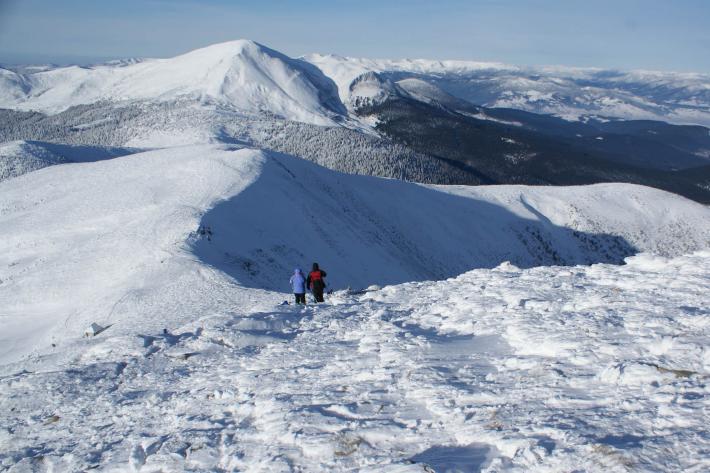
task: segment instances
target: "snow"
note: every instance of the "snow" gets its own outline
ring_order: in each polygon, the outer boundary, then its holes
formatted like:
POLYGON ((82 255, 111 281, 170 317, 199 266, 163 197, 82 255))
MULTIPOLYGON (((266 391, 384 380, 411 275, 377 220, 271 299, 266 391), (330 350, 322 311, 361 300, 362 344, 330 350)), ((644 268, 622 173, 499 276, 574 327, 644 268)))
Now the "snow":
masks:
POLYGON ((496 63, 468 61, 444 61, 420 59, 404 59, 398 60, 343 57, 335 55, 311 54, 303 58, 318 67, 336 83, 342 102, 348 104, 350 84, 363 74, 370 72, 393 76, 400 80, 415 80, 427 82, 460 99, 488 107, 516 108, 537 113, 552 114, 568 120, 581 120, 586 114, 627 119, 643 119, 660 120, 680 124, 698 124, 706 126, 710 125, 710 78, 709 74, 645 71, 624 71, 553 66, 521 67, 496 63))
POLYGON ((491 63, 468 61, 436 61, 421 59, 407 59, 397 60, 358 58, 346 57, 330 54, 311 54, 303 57, 303 59, 317 66, 336 83, 341 99, 346 104, 349 100, 349 86, 358 77, 368 72, 404 71, 419 74, 439 74, 444 72, 459 73, 484 70, 517 70, 516 66, 509 66, 498 63, 491 63))
POLYGON ((204 145, 151 151, 103 161, 52 166, 0 183, 0 347, 0 464, 10 472, 30 469, 120 471, 306 470, 421 471, 451 468, 467 471, 622 471, 626 469, 694 471, 707 470, 708 370, 710 252, 680 255, 710 247, 710 209, 670 194, 638 186, 613 184, 571 188, 427 186, 337 173, 290 156, 237 147, 204 145), (625 265, 537 266, 530 240, 511 236, 526 228, 570 263, 604 256, 571 237, 568 226, 588 235, 611 233, 648 252, 627 259, 625 265), (336 290, 322 307, 283 305, 293 264, 304 265, 318 258, 333 289, 369 287, 363 291, 336 290), (209 224, 212 236, 198 230, 209 224))
POLYGON ((43 147, 34 145, 25 141, 15 141, 0 144, 0 181, 21 175, 48 166, 61 163, 66 162, 66 159, 51 152, 43 147))
POLYGON ((420 79, 412 78, 408 78, 397 82, 397 85, 403 89, 413 98, 422 102, 434 105, 442 105, 453 110, 469 110, 473 108, 470 103, 457 98, 447 93, 440 88, 430 83, 420 79))
POLYGON ((3 302, 0 360, 8 362, 46 351, 51 344, 78 336, 92 323, 110 327, 110 332, 131 333, 137 325, 156 332, 167 323, 180 324, 195 317, 188 307, 201 311, 204 287, 219 283, 218 293, 231 291, 233 278, 246 288, 284 291, 293 268, 319 261, 330 274, 331 288, 360 288, 418 280, 449 278, 476 267, 494 267, 506 260, 525 268, 542 264, 581 264, 601 261, 618 262, 639 250, 674 256, 710 247, 710 210, 706 207, 662 191, 631 185, 611 184, 572 188, 427 186, 386 179, 340 174, 291 156, 223 145, 203 145, 151 151, 93 163, 76 163, 49 167, 0 183, 0 298, 3 302), (208 225, 213 235, 208 239, 197 230, 208 225))
POLYGON ((0 181, 19 176, 48 166, 72 162, 87 162, 108 159, 141 151, 141 149, 131 148, 106 147, 92 146, 66 145, 36 141, 19 141, 0 143, 0 181))
POLYGON ((116 61, 100 65, 38 68, 0 69, 0 108, 57 113, 75 105, 109 102, 171 101, 188 98, 202 104, 214 103, 250 114, 269 114, 286 119, 322 125, 342 124, 347 112, 345 106, 357 95, 378 94, 378 89, 351 91, 351 86, 365 74, 380 73, 427 100, 463 101, 491 107, 512 107, 539 113, 553 114, 571 120, 579 120, 588 115, 629 119, 653 119, 677 123, 710 125, 710 78, 707 74, 641 71, 627 72, 589 68, 554 67, 520 67, 496 63, 448 60, 402 59, 397 60, 356 58, 316 54, 294 59, 250 40, 238 40, 213 45, 171 58, 116 61))
POLYGON ((48 113, 56 113, 75 105, 95 103, 101 101, 173 100, 187 96, 199 100, 214 100, 242 111, 257 113, 268 112, 284 118, 318 124, 332 124, 334 117, 345 112, 332 82, 309 63, 291 58, 252 41, 240 40, 210 46, 168 59, 156 59, 124 64, 110 64, 87 67, 70 66, 29 74, 20 74, 0 69, 0 106, 22 110, 36 110, 48 113))
POLYGON ((390 96, 399 94, 400 90, 390 81, 382 79, 374 73, 367 73, 361 76, 349 86, 349 96, 350 100, 355 100, 359 98, 369 99, 376 102, 382 101, 390 96))
MULTIPOLYGON (((705 471, 710 469, 708 435, 710 356, 710 208, 666 192, 625 183, 574 187, 486 186, 436 186, 338 173, 285 154, 225 144, 177 145, 215 140, 196 125, 174 133, 148 127, 130 137, 132 146, 164 146, 152 151, 20 141, 0 144, 0 471, 361 471, 384 472, 467 471, 705 471), (307 268, 316 260, 329 274, 326 304, 291 306, 288 279, 294 267, 307 268)), ((247 40, 214 45, 176 58, 18 72, 0 69, 0 105, 51 112, 93 101, 194 101, 195 116, 228 107, 230 118, 261 114, 320 124, 336 123, 353 96, 375 99, 386 93, 405 93, 431 103, 456 103, 455 94, 427 75, 516 74, 520 69, 494 64, 418 60, 384 61, 308 57, 325 72, 247 40), (391 79, 384 71, 413 71, 420 76, 391 79)), ((525 100, 549 105, 559 97, 548 89, 604 71, 548 69, 546 73, 568 75, 524 92, 525 100)), ((617 80, 663 84, 672 76, 635 72, 617 80)), ((105 126, 112 118, 94 115, 75 124, 76 130, 105 126)), ((690 93, 702 95, 705 76, 686 77, 690 93)), ((613 109, 628 103, 604 98, 598 101, 613 109)), ((524 89, 537 81, 512 77, 524 89)), ((577 113, 562 100, 556 110, 577 113)))
POLYGON ((22 356, 32 351, 37 341, 45 345, 80 332, 94 322, 105 326, 120 318, 125 329, 147 314, 135 312, 134 304, 151 303, 150 288, 161 291, 178 290, 181 284, 197 286, 198 282, 188 283, 196 275, 192 263, 178 252, 191 231, 197 230, 200 213, 234 188, 234 193, 249 184, 254 177, 256 161, 242 166, 238 175, 229 172, 230 164, 224 160, 233 153, 214 151, 211 159, 201 159, 200 149, 179 149, 142 153, 102 162, 63 165, 40 170, 2 183, 1 213, 2 253, 0 294, 3 325, 0 358, 22 356), (162 273, 172 282, 167 286, 155 279, 154 272, 162 273))
POLYGON ((109 327, 102 327, 101 325, 94 323, 92 323, 85 331, 84 335, 87 337, 91 336, 95 336, 106 330, 109 327))
POLYGON ((592 471, 704 471, 708 468, 706 427, 709 395, 706 380, 710 366, 707 286, 710 275, 710 252, 669 259, 643 255, 628 259, 627 264, 519 269, 507 263, 493 269, 478 269, 446 281, 409 283, 355 295, 336 292, 321 306, 278 306, 280 293, 263 294, 258 311, 239 288, 220 295, 230 302, 220 306, 208 292, 210 310, 194 314, 193 320, 164 331, 146 331, 136 324, 133 335, 101 335, 64 348, 74 355, 66 365, 45 357, 0 378, 1 462, 10 472, 38 468, 61 472, 94 469, 98 471, 353 471, 592 471))
POLYGON ((394 241, 420 234, 404 248, 413 255, 428 252, 450 266, 447 252, 466 245, 447 221, 456 222, 478 253, 494 241, 511 256, 518 250, 505 236, 507 214, 592 221, 625 230, 644 230, 636 245, 659 243, 675 251, 708 246, 708 209, 683 199, 636 186, 610 185, 563 189, 506 186, 495 188, 436 187, 339 174, 288 156, 221 146, 198 146, 153 151, 100 162, 55 166, 0 183, 1 279, 3 364, 0 368, 0 463, 11 472, 30 469, 120 471, 290 470, 439 471, 450 468, 466 471, 622 471, 626 468, 701 471, 709 466, 702 453, 706 448, 708 351, 710 252, 670 258, 645 254, 627 259, 627 264, 520 269, 509 262, 437 282, 413 282, 392 286, 371 285, 359 295, 339 290, 322 306, 282 306, 291 295, 251 287, 262 284, 285 288, 290 268, 290 246, 295 240, 301 263, 315 257, 303 242, 312 242, 334 282, 421 278, 416 262, 388 258, 387 232, 394 241), (257 243, 273 261, 266 274, 237 273, 236 281, 217 268, 216 254, 229 247, 231 261, 257 243), (695 225, 674 236, 663 225, 690 221, 695 225), (213 225, 209 242, 196 230, 207 221, 213 225), (569 201, 590 203, 569 217, 569 201), (420 226, 422 218, 441 234, 420 226), (94 337, 80 338, 88 326, 94 337))

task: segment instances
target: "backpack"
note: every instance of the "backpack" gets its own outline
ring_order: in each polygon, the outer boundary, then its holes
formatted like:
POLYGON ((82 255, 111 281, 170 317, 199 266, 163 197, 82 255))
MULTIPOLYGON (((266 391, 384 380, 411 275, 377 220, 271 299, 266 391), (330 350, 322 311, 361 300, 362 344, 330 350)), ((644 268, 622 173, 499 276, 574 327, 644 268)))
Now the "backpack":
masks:
POLYGON ((309 273, 310 283, 310 287, 314 289, 318 289, 322 290, 325 286, 325 282, 323 278, 323 274, 320 270, 316 270, 309 273))

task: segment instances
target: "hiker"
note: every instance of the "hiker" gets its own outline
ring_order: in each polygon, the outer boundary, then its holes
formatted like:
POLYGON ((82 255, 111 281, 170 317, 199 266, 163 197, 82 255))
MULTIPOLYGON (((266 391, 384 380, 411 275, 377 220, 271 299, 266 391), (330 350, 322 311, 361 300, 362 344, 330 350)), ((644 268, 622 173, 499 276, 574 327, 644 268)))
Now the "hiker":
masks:
POLYGON ((291 286, 292 286, 296 301, 296 304, 306 304, 305 291, 306 293, 306 280, 301 269, 300 268, 296 268, 293 275, 291 276, 290 281, 291 286))
POLYGON ((313 263, 312 270, 309 274, 306 282, 307 286, 311 291, 313 295, 316 302, 324 302, 323 296, 323 292, 326 285, 324 278, 326 277, 326 273, 324 270, 320 270, 318 263, 313 263))

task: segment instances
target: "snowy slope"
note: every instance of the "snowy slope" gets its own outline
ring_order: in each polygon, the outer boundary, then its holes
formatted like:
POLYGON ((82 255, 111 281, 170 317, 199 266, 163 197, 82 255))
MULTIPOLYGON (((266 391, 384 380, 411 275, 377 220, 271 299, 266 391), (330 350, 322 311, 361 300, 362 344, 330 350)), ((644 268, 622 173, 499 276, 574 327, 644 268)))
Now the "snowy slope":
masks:
POLYGON ((708 252, 672 259, 649 255, 632 258, 624 265, 517 268, 541 265, 616 261, 640 249, 673 256, 710 247, 710 209, 679 197, 640 186, 612 184, 573 188, 427 186, 385 179, 340 174, 291 156, 238 147, 204 145, 151 151, 103 161, 52 166, 0 183, 0 464, 5 470, 100 471, 294 471, 426 471, 433 470, 548 471, 702 470, 706 468, 708 344, 708 252), (358 294, 338 290, 323 308, 282 306, 292 268, 319 260, 333 288, 444 278, 478 267, 489 267, 437 282, 413 282, 358 294), (108 328, 96 337, 81 338, 92 321, 108 328))
POLYGON ((0 103, 5 104, 9 104, 23 99, 29 90, 30 86, 23 75, 14 72, 0 67, 0 103))
POLYGON ((66 158, 55 153, 41 146, 36 145, 26 141, 15 141, 0 144, 0 181, 21 175, 44 167, 67 162, 66 158))
POLYGON ((611 117, 625 119, 646 119, 667 121, 672 123, 710 125, 710 76, 706 74, 645 71, 633 71, 627 72, 589 68, 553 67, 520 67, 501 64, 466 61, 437 61, 420 59, 384 60, 345 57, 333 55, 312 54, 304 58, 318 67, 337 84, 341 100, 347 104, 350 100, 350 84, 362 74, 373 72, 390 75, 397 80, 412 78, 431 82, 455 97, 483 106, 515 108, 543 114, 552 114, 571 120, 577 120, 587 116, 611 117))
POLYGON ((73 162, 89 162, 108 159, 133 153, 140 151, 140 149, 73 145, 65 145, 45 142, 20 140, 0 144, 0 181, 25 174, 52 165, 73 162))
POLYGON ((284 288, 280 274, 289 274, 294 267, 318 261, 331 271, 334 287, 362 288, 372 284, 389 284, 413 280, 447 278, 476 267, 493 267, 506 260, 523 267, 554 264, 586 264, 599 261, 618 262, 637 251, 652 251, 667 255, 682 254, 710 246, 710 212, 707 207, 664 192, 640 186, 613 184, 578 187, 483 186, 422 186, 399 181, 342 175, 294 158, 281 155, 267 161, 256 185, 234 198, 216 206, 202 218, 202 223, 212 227, 216 235, 211 242, 200 241, 194 249, 202 259, 249 285, 277 290, 284 288), (266 217, 259 210, 265 201, 273 206, 266 217))
POLYGON ((382 78, 377 74, 372 72, 368 72, 357 77, 349 86, 349 99, 351 103, 359 99, 365 99, 370 100, 376 103, 383 101, 388 97, 393 95, 395 96, 400 95, 403 91, 392 82, 382 78))
POLYGON ((388 60, 346 57, 330 54, 312 54, 304 56, 304 59, 318 67, 337 84, 342 103, 347 103, 350 97, 348 92, 351 83, 358 77, 368 72, 378 73, 392 71, 426 75, 446 72, 457 73, 466 73, 476 70, 516 70, 515 66, 508 66, 498 63, 488 63, 468 61, 445 61, 415 60, 408 59, 402 60, 388 60))
MULTIPOLYGON (((146 310, 136 314, 130 307, 131 302, 146 304, 159 292, 169 291, 170 286, 192 278, 197 270, 180 250, 191 232, 197 229, 200 213, 224 196, 239 192, 256 177, 258 159, 245 159, 246 164, 231 172, 229 161, 234 153, 206 149, 180 149, 138 154, 102 162, 54 166, 0 183, 2 218, 2 271, 0 288, 3 326, 2 357, 23 355, 32 350, 35 340, 45 345, 51 340, 83 333, 83 328, 98 318, 103 322, 116 319, 130 325, 146 315, 146 310), (209 159, 202 154, 211 150, 209 159), (36 197, 27 199, 28 192, 36 197)), ((238 156, 233 158, 236 167, 240 161, 238 156)))
POLYGON ((452 96, 430 82, 414 78, 410 78, 395 82, 389 78, 374 72, 366 72, 354 79, 350 84, 347 104, 355 108, 367 105, 379 104, 391 98, 400 97, 410 98, 431 105, 440 105, 453 110, 466 110, 477 111, 477 108, 470 103, 452 96))
POLYGON ((492 270, 475 270, 452 280, 391 286, 359 296, 336 293, 321 307, 278 306, 278 295, 252 294, 263 301, 260 307, 235 290, 212 293, 193 312, 192 321, 166 330, 147 331, 140 325, 124 336, 108 331, 78 344, 62 345, 58 350, 71 354, 68 364, 44 357, 0 378, 0 464, 10 472, 33 471, 75 472, 244 471, 484 472, 577 471, 596 473, 639 471, 708 471, 709 349, 710 331, 707 292, 710 275, 710 252, 668 260, 647 255, 631 258, 626 266, 546 267, 522 270, 507 264, 492 270))
POLYGON ((0 107, 54 113, 76 105, 95 103, 101 101, 127 101, 146 100, 169 101, 185 96, 206 102, 214 102, 243 111, 255 113, 265 112, 289 119, 320 124, 331 124, 333 118, 344 112, 335 87, 319 70, 306 62, 291 58, 252 41, 240 40, 214 45, 168 59, 157 59, 125 64, 110 64, 87 67, 72 66, 27 74, 20 74, 0 69, 0 107))
POLYGON ((245 288, 289 291, 286 282, 294 267, 317 261, 330 273, 331 287, 342 288, 451 277, 475 267, 493 267, 507 260, 521 266, 622 261, 623 257, 645 249, 673 256, 710 246, 710 209, 661 191, 630 185, 603 185, 575 188, 533 188, 510 186, 476 188, 423 186, 392 180, 340 174, 291 156, 216 146, 198 146, 147 152, 101 162, 55 166, 0 183, 0 288, 3 360, 15 359, 81 333, 92 322, 117 325, 110 330, 130 333, 138 326, 152 330, 194 318, 193 309, 204 313, 203 304, 215 281, 230 288, 230 276, 245 288), (198 233, 199 228, 211 227, 211 240, 198 233))
POLYGON ((459 110, 474 109, 471 103, 457 98, 447 93, 432 83, 427 81, 415 78, 407 78, 397 82, 398 86, 407 92, 409 96, 419 101, 432 105, 441 105, 451 110, 459 110))

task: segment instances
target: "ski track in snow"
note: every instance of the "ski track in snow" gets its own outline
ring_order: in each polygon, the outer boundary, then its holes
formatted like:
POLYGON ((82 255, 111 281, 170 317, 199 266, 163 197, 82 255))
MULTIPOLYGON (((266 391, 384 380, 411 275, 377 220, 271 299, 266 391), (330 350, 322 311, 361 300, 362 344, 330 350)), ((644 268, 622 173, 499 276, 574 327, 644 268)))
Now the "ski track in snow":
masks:
POLYGON ((10 471, 356 471, 707 471, 710 467, 708 425, 710 352, 707 347, 710 331, 707 290, 710 279, 710 252, 668 259, 646 255, 629 258, 624 266, 604 265, 519 269, 507 263, 493 269, 477 269, 447 281, 406 283, 360 294, 334 293, 323 306, 279 306, 284 295, 231 287, 220 275, 206 276, 205 299, 221 301, 212 312, 197 314, 194 321, 165 333, 140 333, 111 337, 110 333, 76 343, 71 361, 35 360, 40 369, 6 373, 0 380, 0 468, 10 471))

